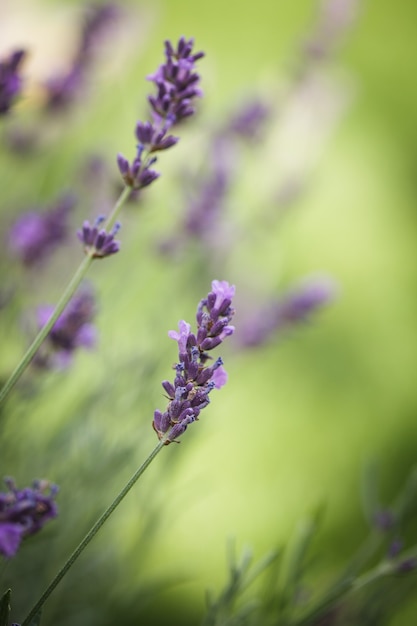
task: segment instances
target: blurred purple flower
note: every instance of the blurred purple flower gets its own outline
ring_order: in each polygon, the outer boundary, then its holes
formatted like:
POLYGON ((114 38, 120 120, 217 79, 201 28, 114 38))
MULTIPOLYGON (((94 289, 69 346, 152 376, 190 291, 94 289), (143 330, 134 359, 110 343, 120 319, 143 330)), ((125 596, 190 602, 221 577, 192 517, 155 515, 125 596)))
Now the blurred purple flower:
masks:
POLYGON ((218 346, 225 338, 234 332, 234 328, 230 323, 235 311, 231 305, 236 288, 225 281, 213 280, 212 291, 199 303, 196 316, 197 330, 196 334, 192 334, 190 325, 182 319, 178 325, 178 331, 169 331, 168 336, 178 342, 179 360, 174 367, 176 374, 174 382, 164 381, 162 385, 169 398, 168 407, 164 413, 156 409, 154 414, 153 427, 160 439, 167 437, 164 443, 169 444, 185 432, 189 424, 197 420, 202 409, 209 404, 209 394, 213 388, 220 388, 227 382, 227 375, 222 366, 223 362, 220 356, 211 366, 207 365, 207 361, 212 358, 206 353, 218 346))
POLYGON ((77 235, 81 242, 84 243, 84 249, 86 253, 93 258, 102 258, 116 253, 120 250, 119 242, 113 239, 120 228, 120 224, 116 223, 111 232, 107 233, 107 231, 103 229, 99 229, 100 224, 104 222, 105 218, 100 216, 92 226, 88 221, 85 221, 81 230, 77 231, 77 235))
POLYGON ((273 333, 278 332, 286 328, 307 320, 316 310, 327 304, 335 297, 336 289, 335 284, 329 279, 311 279, 300 287, 271 302, 268 306, 254 314, 240 329, 240 345, 247 347, 257 346, 265 343, 273 333))
MULTIPOLYGON (((95 347, 97 335, 96 329, 92 322, 95 315, 95 298, 91 289, 85 287, 71 299, 67 307, 55 323, 46 340, 34 360, 35 365, 42 368, 56 367, 61 368, 68 366, 71 362, 73 354, 77 348, 82 347, 89 349, 95 347)), ((37 309, 37 323, 40 330, 45 325, 54 310, 54 306, 42 306, 37 309)))
POLYGON ((34 265, 41 262, 68 237, 68 216, 75 204, 75 197, 68 194, 61 197, 56 204, 44 212, 36 211, 31 211, 24 214, 12 225, 8 235, 10 250, 27 266, 34 265))
POLYGON ((32 487, 28 487, 21 490, 17 489, 14 482, 10 477, 3 480, 8 488, 8 492, 0 492, 0 553, 7 558, 14 556, 19 548, 22 539, 39 531, 49 519, 56 517, 57 513, 57 508, 54 500, 58 490, 56 486, 51 484, 47 481, 34 481, 32 487))
POLYGON ((91 64, 95 45, 107 27, 118 16, 118 10, 116 4, 91 4, 87 9, 87 13, 82 24, 78 46, 73 59, 67 71, 49 78, 44 85, 46 101, 45 108, 49 111, 57 112, 69 107, 82 92, 86 84, 87 74, 91 64))
POLYGON ((7 57, 1 60, 0 61, 0 116, 8 113, 14 101, 21 91, 22 81, 20 74, 21 64, 27 53, 23 50, 16 50, 7 57))
POLYGON ((232 115, 226 127, 226 131, 238 136, 249 141, 258 140, 267 122, 271 116, 271 109, 260 98, 254 98, 246 102, 236 111, 232 115))
POLYGON ((192 54, 193 39, 187 40, 182 36, 175 49, 169 41, 165 42, 166 62, 160 66, 156 72, 148 77, 157 86, 157 94, 148 97, 152 112, 152 122, 137 122, 135 133, 138 141, 136 157, 130 163, 122 154, 118 154, 117 161, 119 170, 126 185, 134 189, 140 189, 147 186, 159 177, 159 173, 151 168, 157 159, 148 155, 159 151, 168 149, 178 142, 178 138, 168 134, 170 128, 184 119, 194 114, 193 100, 203 94, 198 86, 201 77, 195 72, 195 62, 204 56, 203 52, 192 54))

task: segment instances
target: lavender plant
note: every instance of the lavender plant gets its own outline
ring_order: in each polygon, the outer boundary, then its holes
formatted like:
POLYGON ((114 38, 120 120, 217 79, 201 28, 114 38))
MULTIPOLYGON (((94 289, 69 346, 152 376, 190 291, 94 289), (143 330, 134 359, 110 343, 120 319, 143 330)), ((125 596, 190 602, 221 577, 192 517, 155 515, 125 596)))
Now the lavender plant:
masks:
MULTIPOLYGON (((417 549, 408 542, 402 526, 408 518, 412 519, 416 480, 414 473, 398 501, 388 508, 367 495, 370 537, 330 585, 316 585, 309 557, 319 525, 318 515, 303 525, 290 548, 272 552, 253 566, 251 553, 247 550, 239 563, 233 555, 230 565, 230 580, 218 595, 208 594, 204 626, 237 625, 295 626, 320 624, 383 623, 381 615, 373 623, 365 614, 361 593, 371 594, 375 586, 394 576, 409 580, 416 567, 417 549)), ((94 220, 84 220, 77 232, 85 257, 56 306, 40 306, 37 310, 38 335, 0 393, 0 400, 6 399, 30 363, 44 369, 67 366, 78 347, 90 348, 95 344, 96 330, 93 322, 96 311, 94 292, 80 286, 93 261, 116 255, 122 246, 118 238, 120 211, 129 198, 154 183, 161 175, 155 170, 156 153, 173 148, 180 139, 170 131, 195 113, 195 99, 202 95, 195 66, 204 53, 193 53, 193 40, 181 38, 176 46, 167 41, 165 45, 166 60, 149 79, 156 86, 156 94, 149 95, 150 119, 138 122, 135 129, 136 155, 130 160, 119 153, 117 163, 124 187, 112 210, 94 220)), ((178 356, 173 368, 173 380, 163 380, 162 386, 167 403, 165 409, 154 411, 152 425, 159 442, 74 550, 20 624, 34 626, 40 623, 43 606, 104 524, 164 447, 182 441, 191 424, 199 420, 203 409, 210 403, 212 391, 223 387, 228 378, 221 357, 212 357, 212 352, 235 332, 233 324, 235 287, 224 280, 213 280, 209 294, 201 300, 197 308, 195 330, 184 319, 167 335, 177 343, 178 356)), ((253 100, 238 110, 225 124, 221 124, 209 141, 212 169, 206 167, 179 226, 180 235, 167 238, 167 249, 181 247, 188 238, 194 238, 202 247, 216 240, 230 189, 236 181, 238 142, 247 142, 251 149, 261 142, 263 128, 270 122, 271 109, 260 100, 253 100)), ((272 295, 264 308, 256 298, 254 316, 241 321, 237 343, 240 350, 272 342, 274 335, 307 320, 334 297, 334 283, 326 280, 312 280, 277 297, 272 295)), ((31 488, 20 489, 8 478, 6 492, 0 494, 0 552, 9 562, 25 550, 30 536, 41 530, 46 522, 57 515, 56 498, 57 488, 46 481, 36 481, 31 488)), ((9 234, 9 246, 24 265, 38 269, 68 235, 68 219, 71 208, 64 201, 56 209, 23 215, 13 226, 9 234)), ((45 85, 48 94, 47 109, 56 112, 74 104, 83 88, 90 65, 92 40, 101 26, 113 14, 105 4, 85 24, 78 53, 68 74, 53 79, 45 85)), ((329 55, 349 21, 350 2, 325 2, 319 27, 305 51, 305 67, 329 55)), ((18 95, 20 59, 9 59, 0 68, 6 78, 0 85, 0 95, 7 103, 7 114, 18 95)), ((7 590, 0 600, 0 626, 8 626, 14 600, 7 590)), ((256 420, 263 424, 260 408, 249 424, 242 423, 241 429, 259 430, 256 420)), ((111 392, 109 384, 95 401, 105 402, 111 392)), ((206 258, 221 264, 211 248, 206 258)), ((153 353, 145 365, 152 369, 156 357, 153 353)), ((231 257, 237 244, 234 240, 227 251, 231 257)), ((179 280, 174 289, 183 296, 179 280)), ((201 273, 196 271, 197 283, 202 282, 201 273)), ((13 606, 13 616, 22 610, 13 606)), ((208 262, 203 269, 212 271, 208 262)), ((147 379, 140 387, 148 388, 147 379)))

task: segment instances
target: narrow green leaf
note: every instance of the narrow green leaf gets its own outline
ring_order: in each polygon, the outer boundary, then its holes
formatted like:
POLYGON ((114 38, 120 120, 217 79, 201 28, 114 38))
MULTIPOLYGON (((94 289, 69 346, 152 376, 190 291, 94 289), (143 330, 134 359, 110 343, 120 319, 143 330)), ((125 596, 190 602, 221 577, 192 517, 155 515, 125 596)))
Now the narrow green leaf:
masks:
POLYGON ((8 589, 3 595, 0 600, 0 626, 8 626, 10 610, 11 610, 10 603, 11 593, 11 589, 8 589))

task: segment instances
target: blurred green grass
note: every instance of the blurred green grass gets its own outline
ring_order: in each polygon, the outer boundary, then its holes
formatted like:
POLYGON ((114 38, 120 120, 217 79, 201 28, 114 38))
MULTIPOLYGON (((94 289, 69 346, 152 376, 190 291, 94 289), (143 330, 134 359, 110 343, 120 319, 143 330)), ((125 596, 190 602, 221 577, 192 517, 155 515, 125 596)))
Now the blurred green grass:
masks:
MULTIPOLYGON (((132 621, 147 589, 151 613, 164 604, 173 613, 196 616, 202 611, 204 588, 218 586, 225 576, 224 557, 227 538, 234 536, 239 545, 250 544, 258 555, 287 540, 298 520, 323 501, 327 510, 318 548, 329 575, 353 552, 366 529, 360 510, 359 486, 361 470, 369 458, 379 462, 383 494, 389 501, 415 462, 417 390, 416 315, 416 141, 417 137, 416 32, 417 6, 411 1, 398 8, 387 1, 363 3, 360 16, 331 72, 352 87, 353 100, 313 172, 306 193, 283 221, 266 232, 257 223, 256 210, 265 211, 265 198, 257 183, 263 170, 274 172, 274 145, 247 157, 244 190, 237 193, 234 212, 253 236, 243 240, 220 276, 196 273, 196 258, 190 253, 175 265, 155 256, 155 240, 175 224, 182 198, 174 188, 178 171, 195 158, 205 129, 218 122, 243 94, 267 89, 269 82, 287 79, 296 59, 296 51, 316 12, 312 3, 199 2, 122 3, 137 13, 138 39, 129 28, 116 64, 102 74, 90 102, 72 117, 64 142, 49 147, 34 163, 0 158, 3 221, 10 224, 15 208, 50 198, 71 184, 86 153, 99 153, 113 162, 116 151, 133 154, 132 128, 145 111, 146 77, 161 61, 161 41, 183 34, 196 37, 196 45, 208 54, 200 66, 205 94, 200 117, 185 132, 173 158, 168 153, 160 159, 161 180, 147 192, 144 206, 126 211, 122 228, 123 253, 93 268, 90 278, 98 286, 100 345, 96 353, 79 355, 70 371, 49 376, 39 384, 43 393, 9 401, 7 416, 2 416, 1 473, 15 475, 21 483, 45 475, 61 485, 60 519, 31 550, 28 564, 23 556, 8 568, 28 580, 47 545, 53 545, 51 563, 44 558, 33 587, 17 590, 16 605, 30 602, 94 517, 155 443, 151 425, 153 409, 164 404, 159 380, 169 377, 176 350, 165 334, 182 318, 192 321, 197 300, 207 292, 211 278, 228 279, 242 296, 247 288, 263 293, 310 273, 326 271, 340 283, 339 299, 311 324, 254 351, 242 353, 230 348, 224 355, 230 380, 180 444, 166 449, 72 573, 45 612, 46 624, 60 616, 60 623, 94 624, 97 619, 77 598, 80 593, 94 607, 109 588, 109 623, 122 606, 132 621), (165 601, 149 593, 149 584, 164 576, 165 601), (63 607, 71 606, 72 615, 62 616, 63 607), (97 575, 96 588, 85 583, 97 575)), ((53 302, 76 260, 73 253, 62 253, 51 270, 56 280, 33 276, 24 305, 32 306, 47 295, 53 302)), ((25 344, 17 332, 21 311, 4 315, 2 376, 14 364, 25 344)), ((84 4, 37 1, 45 16, 84 4)), ((411 604, 391 624, 410 624, 411 604)), ((88 207, 79 207, 78 218, 91 217, 88 207)), ((3 270, 13 277, 14 267, 5 265, 3 270)), ((9 11, 25 10, 21 2, 9 11)))

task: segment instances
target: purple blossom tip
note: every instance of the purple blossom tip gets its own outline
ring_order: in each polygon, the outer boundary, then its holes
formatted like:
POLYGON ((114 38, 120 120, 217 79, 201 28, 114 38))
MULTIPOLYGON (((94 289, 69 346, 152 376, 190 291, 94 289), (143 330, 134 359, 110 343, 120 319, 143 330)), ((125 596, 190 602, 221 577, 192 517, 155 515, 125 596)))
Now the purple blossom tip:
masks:
POLYGON ((81 230, 77 231, 77 236, 84 245, 85 253, 93 258, 97 258, 101 259, 116 253, 120 250, 120 243, 114 239, 115 236, 120 229, 120 223, 117 223, 113 228, 111 232, 108 232, 104 229, 99 230, 99 225, 106 219, 100 216, 92 226, 89 221, 85 221, 81 230))
POLYGON ((227 381, 227 374, 223 367, 223 362, 220 357, 211 365, 206 365, 211 358, 208 352, 221 343, 230 332, 224 333, 225 329, 234 329, 229 323, 234 313, 230 303, 236 289, 225 281, 213 281, 212 286, 213 291, 199 303, 197 310, 197 330, 195 334, 191 332, 191 325, 182 319, 178 325, 178 331, 172 330, 168 332, 169 337, 175 340, 178 344, 179 360, 174 367, 176 374, 174 382, 164 381, 162 385, 169 398, 168 406, 165 412, 156 410, 154 414, 153 427, 159 438, 168 444, 174 441, 185 432, 189 424, 198 420, 201 410, 209 404, 209 394, 215 388, 220 389, 227 381))

